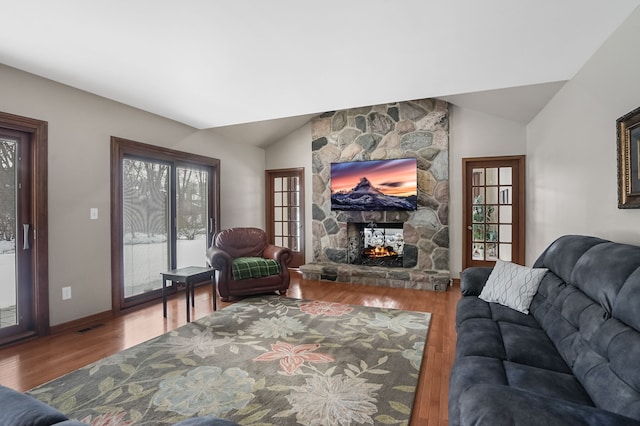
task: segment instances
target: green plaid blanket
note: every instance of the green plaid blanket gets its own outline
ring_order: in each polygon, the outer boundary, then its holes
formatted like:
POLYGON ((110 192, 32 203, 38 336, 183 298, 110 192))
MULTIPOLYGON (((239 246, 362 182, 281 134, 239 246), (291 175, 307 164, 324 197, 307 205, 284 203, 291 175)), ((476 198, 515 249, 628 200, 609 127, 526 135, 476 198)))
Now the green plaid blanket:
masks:
POLYGON ((237 258, 232 261, 232 272, 234 280, 238 280, 250 278, 258 278, 278 274, 280 271, 280 265, 276 260, 257 257, 240 257, 242 258, 237 258))

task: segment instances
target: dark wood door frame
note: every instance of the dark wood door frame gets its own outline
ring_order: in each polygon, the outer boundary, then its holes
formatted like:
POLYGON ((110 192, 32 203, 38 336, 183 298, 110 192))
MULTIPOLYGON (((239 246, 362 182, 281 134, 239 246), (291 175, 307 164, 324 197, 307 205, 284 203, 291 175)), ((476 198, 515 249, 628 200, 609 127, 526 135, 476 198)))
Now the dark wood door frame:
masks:
MULTIPOLYGON (((207 240, 209 245, 211 236, 218 230, 220 213, 220 160, 213 158, 157 146, 112 136, 111 141, 111 233, 112 312, 117 315, 126 310, 138 307, 161 298, 161 290, 157 290, 132 297, 126 302, 122 287, 124 270, 122 255, 123 239, 123 216, 122 207, 123 203, 122 182, 122 176, 123 172, 122 161, 126 156, 151 159, 155 161, 164 161, 181 166, 191 164, 209 166, 213 171, 209 185, 209 198, 213 203, 213 209, 209 212, 212 216, 209 226, 207 240)), ((175 203, 172 203, 172 215, 175 215, 175 203)), ((159 276, 162 271, 158 271, 159 276)))
POLYGON ((0 127, 23 132, 29 134, 31 147, 30 158, 31 162, 30 185, 31 192, 30 209, 30 215, 32 222, 31 244, 32 258, 31 270, 32 320, 28 326, 28 330, 16 335, 0 340, 0 344, 8 343, 27 338, 49 334, 50 329, 49 318, 48 254, 48 122, 12 114, 0 112, 0 127))
POLYGON ((299 221, 300 225, 300 245, 299 250, 295 252, 289 267, 297 267, 305 263, 305 227, 304 186, 304 168, 289 168, 287 169, 274 169, 265 171, 265 184, 266 230, 268 241, 273 244, 275 240, 275 225, 273 195, 275 190, 273 184, 273 178, 278 177, 299 177, 299 202, 300 216, 299 221))
MULTIPOLYGON (((468 227, 474 225, 471 216, 471 200, 472 176, 470 170, 474 167, 496 167, 508 165, 514 167, 513 181, 517 182, 517 193, 514 193, 513 205, 514 209, 513 220, 513 239, 512 262, 524 265, 525 259, 525 225, 526 219, 525 198, 526 175, 525 171, 526 157, 523 155, 511 156, 488 157, 474 158, 462 158, 463 181, 462 224, 463 239, 462 244, 462 270, 470 266, 493 266, 495 262, 485 261, 470 261, 468 256, 471 251, 471 246, 468 227)), ((514 182, 514 191, 516 187, 514 182)))

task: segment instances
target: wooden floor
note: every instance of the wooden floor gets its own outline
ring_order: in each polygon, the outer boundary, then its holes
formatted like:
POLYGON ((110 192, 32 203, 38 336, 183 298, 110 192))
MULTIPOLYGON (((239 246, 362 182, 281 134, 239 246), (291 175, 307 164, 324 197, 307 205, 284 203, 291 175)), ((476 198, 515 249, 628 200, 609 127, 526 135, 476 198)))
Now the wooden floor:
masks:
MULTIPOLYGON (((184 294, 182 292, 169 298, 167 319, 162 318, 162 302, 94 325, 85 331, 71 330, 6 348, 0 350, 0 384, 22 391, 27 390, 109 355, 169 331, 186 323, 184 294)), ((455 329, 454 324, 455 306, 460 297, 459 287, 455 286, 444 292, 424 291, 305 280, 298 271, 292 271, 291 287, 287 293, 289 297, 427 312, 432 314, 431 323, 411 422, 413 426, 434 425, 447 426, 447 400, 449 373, 453 361, 455 348, 455 329)), ((212 312, 211 288, 207 286, 197 288, 195 307, 192 317, 199 318, 212 312)), ((230 304, 219 302, 219 308, 230 304)))

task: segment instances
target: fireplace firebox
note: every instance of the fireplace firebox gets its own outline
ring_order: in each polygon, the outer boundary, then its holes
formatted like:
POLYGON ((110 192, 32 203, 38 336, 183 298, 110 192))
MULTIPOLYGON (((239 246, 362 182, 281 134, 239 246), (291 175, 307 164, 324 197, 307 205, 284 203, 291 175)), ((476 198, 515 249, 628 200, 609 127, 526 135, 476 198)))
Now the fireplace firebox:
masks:
POLYGON ((349 251, 349 263, 354 264, 372 266, 395 267, 403 267, 404 244, 402 223, 379 223, 371 222, 369 223, 350 223, 350 229, 348 229, 349 251))

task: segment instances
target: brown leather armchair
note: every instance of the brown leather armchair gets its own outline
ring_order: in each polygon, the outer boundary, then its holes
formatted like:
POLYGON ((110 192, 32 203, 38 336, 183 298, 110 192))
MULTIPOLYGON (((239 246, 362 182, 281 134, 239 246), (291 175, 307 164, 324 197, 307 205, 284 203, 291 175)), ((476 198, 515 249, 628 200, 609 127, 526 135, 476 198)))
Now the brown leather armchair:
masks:
POLYGON ((214 235, 211 246, 207 251, 207 260, 210 266, 219 271, 217 286, 221 301, 228 301, 230 296, 240 296, 277 291, 281 294, 285 294, 289 286, 290 278, 287 264, 291 261, 292 253, 290 249, 273 245, 268 243, 266 234, 262 229, 247 227, 225 229, 214 235), (279 264, 279 273, 272 275, 254 278, 234 279, 232 265, 234 258, 256 257, 276 260, 279 264))

